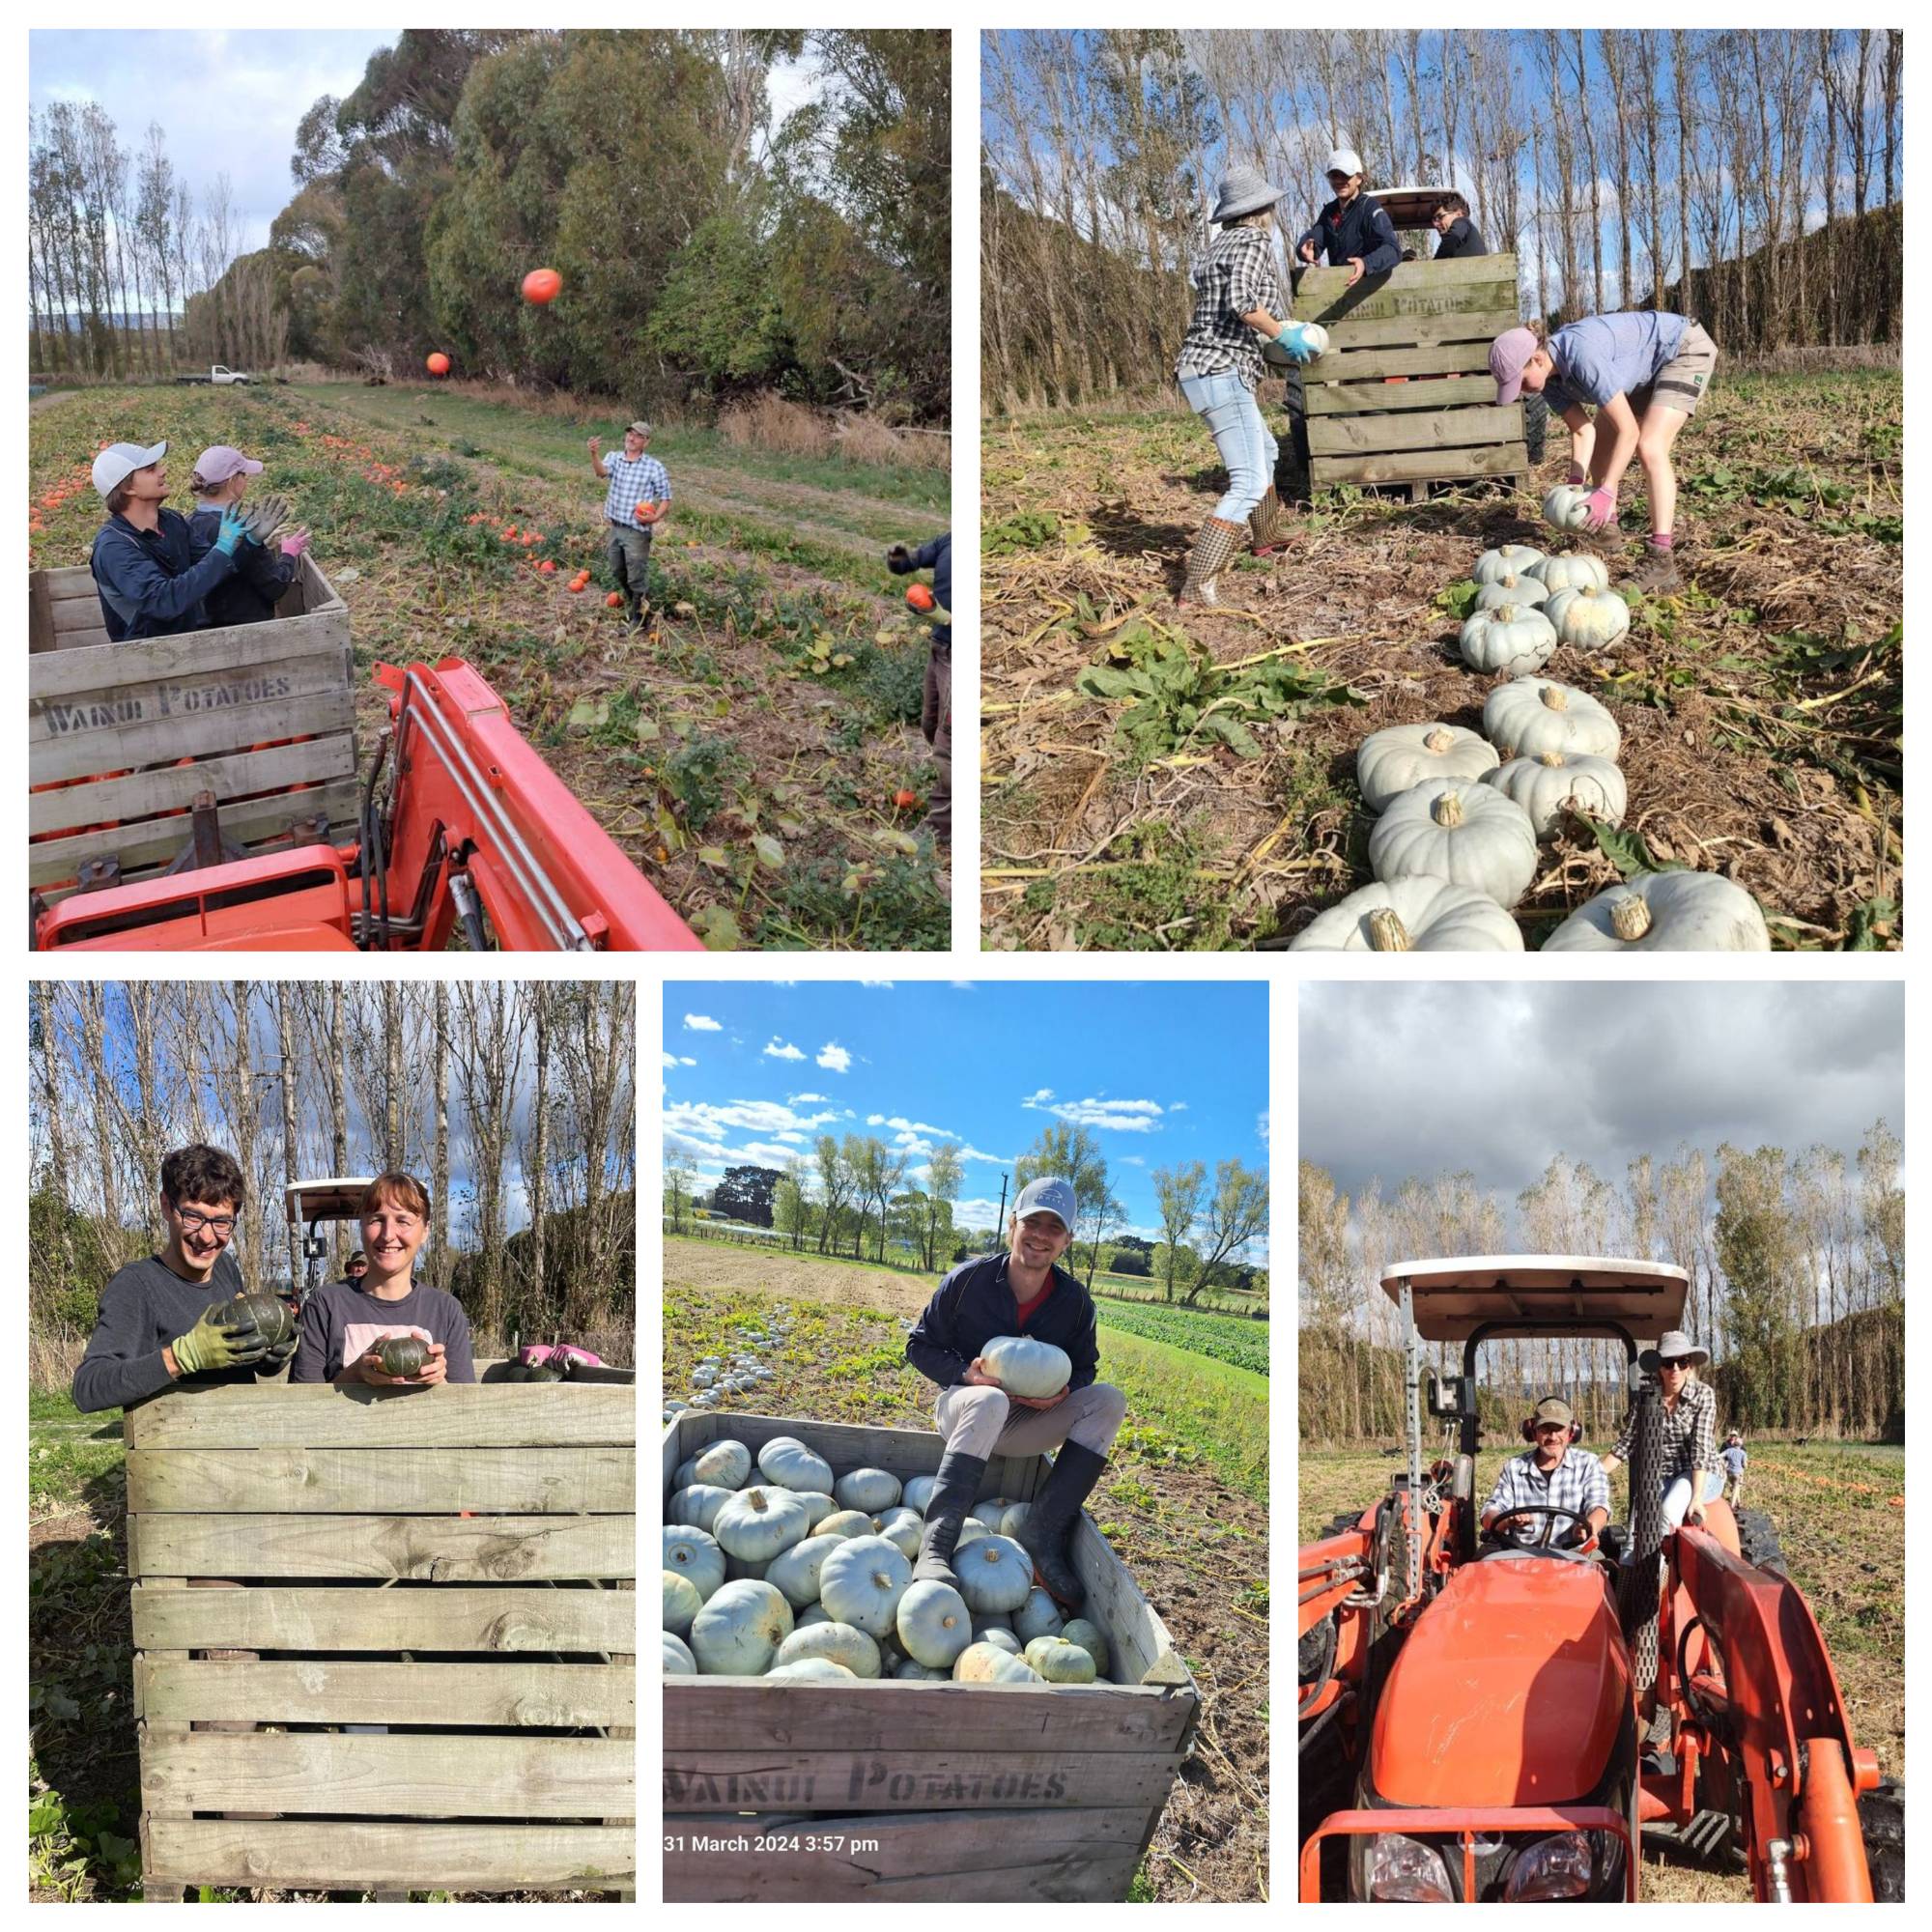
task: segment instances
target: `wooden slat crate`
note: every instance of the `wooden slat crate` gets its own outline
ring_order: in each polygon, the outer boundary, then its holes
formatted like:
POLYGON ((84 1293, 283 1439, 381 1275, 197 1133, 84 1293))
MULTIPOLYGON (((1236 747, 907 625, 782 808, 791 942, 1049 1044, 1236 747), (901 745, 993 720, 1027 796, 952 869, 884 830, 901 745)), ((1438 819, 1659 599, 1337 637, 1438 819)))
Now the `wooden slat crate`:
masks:
POLYGON ((1463 481, 1490 477, 1526 483, 1529 473, 1520 403, 1498 408, 1487 365, 1490 343, 1519 321, 1515 255, 1500 255, 1405 264, 1348 288, 1348 270, 1311 267, 1299 271, 1293 309, 1296 321, 1321 323, 1329 332, 1329 350, 1302 371, 1309 443, 1311 487, 1463 481))
POLYGON ((287 842, 292 825, 323 818, 330 843, 353 837, 356 815, 354 676, 348 610, 312 557, 305 556, 276 617, 262 624, 225 627, 158 639, 110 643, 102 627, 98 591, 86 567, 36 571, 30 575, 29 695, 30 882, 50 900, 61 898, 90 860, 116 859, 125 884, 163 871, 188 842, 187 811, 198 793, 215 794, 224 840, 248 851, 287 842))
MULTIPOLYGON (((664 1893, 668 1902, 777 1900, 1118 1902, 1124 1899, 1192 1741, 1199 1692, 1160 1620, 1089 1518, 1083 1517, 1072 1556, 1089 1595, 1084 1613, 1107 1634, 1117 1684, 1053 1688, 862 1680, 852 1684, 769 1684, 759 1679, 668 1678, 664 1688, 664 1893)), ((943 1448, 937 1434, 695 1411, 681 1412, 665 1432, 663 1478, 668 1502, 674 1469, 711 1441, 732 1437, 756 1450, 776 1435, 796 1435, 841 1469, 876 1465, 903 1479, 937 1470, 943 1448)), ((1048 1466, 1038 1457, 990 1460, 980 1492, 1030 1499, 1048 1466)))
POLYGON ((583 1890, 635 1895, 635 1386, 483 1383, 403 1391, 291 1385, 177 1391, 129 1411, 125 1422, 145 1896, 165 1903, 199 1886, 378 1892, 583 1890))

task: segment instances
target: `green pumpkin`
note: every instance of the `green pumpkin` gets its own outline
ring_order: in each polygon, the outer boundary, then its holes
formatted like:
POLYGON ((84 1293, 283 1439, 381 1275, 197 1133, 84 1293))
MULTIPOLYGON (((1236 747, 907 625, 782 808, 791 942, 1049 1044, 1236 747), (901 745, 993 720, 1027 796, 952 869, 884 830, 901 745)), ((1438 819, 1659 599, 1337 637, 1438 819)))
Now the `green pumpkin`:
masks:
POLYGON ((529 1366, 524 1379, 530 1382, 562 1382, 565 1378, 565 1370, 554 1362, 547 1361, 529 1366))
POLYGON ((380 1365, 384 1374, 397 1378, 412 1378, 418 1377, 430 1358, 428 1345, 416 1336, 391 1336, 384 1339, 378 1348, 380 1365))
POLYGON ((292 1308, 273 1294, 256 1293, 236 1296, 217 1310, 217 1319, 225 1325, 231 1326, 251 1323, 268 1346, 272 1348, 287 1340, 294 1331, 295 1321, 292 1308))
POLYGON ((528 1366, 517 1359, 503 1363, 498 1375, 494 1379, 505 1382, 524 1382, 529 1378, 528 1366))

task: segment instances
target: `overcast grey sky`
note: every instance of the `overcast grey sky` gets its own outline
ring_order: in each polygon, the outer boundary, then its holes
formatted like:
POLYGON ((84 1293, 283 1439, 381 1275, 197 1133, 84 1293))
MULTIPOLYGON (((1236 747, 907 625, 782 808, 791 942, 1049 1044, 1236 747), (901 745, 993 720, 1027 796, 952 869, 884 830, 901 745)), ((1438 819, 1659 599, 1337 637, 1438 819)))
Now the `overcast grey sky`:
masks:
POLYGON ((1513 1199, 1560 1151, 1620 1184, 1629 1159, 1645 1151, 1668 1158, 1682 1142, 1713 1151, 1720 1142, 1799 1150, 1818 1143, 1851 1152, 1877 1117, 1904 1133, 1902 988, 1893 983, 1646 981, 1560 983, 1308 981, 1299 990, 1299 1155, 1325 1168, 1351 1197, 1378 1176, 1387 1184, 1463 1169, 1513 1199))

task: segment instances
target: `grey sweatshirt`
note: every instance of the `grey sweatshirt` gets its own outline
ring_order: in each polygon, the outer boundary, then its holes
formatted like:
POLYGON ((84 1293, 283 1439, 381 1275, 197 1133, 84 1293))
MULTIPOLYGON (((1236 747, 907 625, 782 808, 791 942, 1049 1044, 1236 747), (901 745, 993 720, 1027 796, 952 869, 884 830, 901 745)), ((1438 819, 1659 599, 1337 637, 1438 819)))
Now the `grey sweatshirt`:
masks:
POLYGON ((298 1346, 289 1378, 294 1383, 331 1381, 342 1373, 345 1362, 357 1360, 381 1340, 392 1335, 413 1336, 444 1345, 448 1383, 473 1383, 476 1379, 469 1323, 460 1303, 446 1292, 416 1282, 409 1294, 397 1300, 384 1300, 340 1279, 320 1287, 309 1298, 302 1311, 298 1346))
MULTIPOLYGON (((97 1324, 72 1382, 75 1406, 85 1413, 112 1407, 131 1408, 177 1385, 163 1361, 161 1350, 193 1327, 212 1302, 225 1301, 244 1292, 244 1284, 235 1261, 224 1251, 206 1284, 191 1283, 175 1274, 156 1254, 121 1267, 101 1292, 97 1324)), ((261 1376, 250 1366, 183 1378, 184 1384, 196 1386, 281 1379, 279 1373, 261 1376)))

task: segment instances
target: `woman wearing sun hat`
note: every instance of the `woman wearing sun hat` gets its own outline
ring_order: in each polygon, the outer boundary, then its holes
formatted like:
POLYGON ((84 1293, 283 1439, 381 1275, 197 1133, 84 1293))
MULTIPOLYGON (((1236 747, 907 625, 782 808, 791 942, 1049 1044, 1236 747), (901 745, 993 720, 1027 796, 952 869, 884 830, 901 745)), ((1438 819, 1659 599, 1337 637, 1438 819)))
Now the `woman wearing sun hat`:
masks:
MULTIPOLYGON (((1710 1360, 1709 1352, 1681 1330, 1665 1331, 1656 1348, 1639 1355, 1639 1367, 1657 1377, 1662 1395, 1659 1423, 1662 1441, 1661 1474, 1665 1530, 1674 1530, 1685 1522, 1702 1524, 1705 1502, 1717 1499, 1722 1489, 1717 1447, 1717 1390, 1699 1380, 1696 1370, 1710 1360)), ((1634 1400, 1612 1449, 1601 1459, 1606 1476, 1630 1459, 1638 1405, 1634 1400)))
POLYGON ((1284 196, 1257 169, 1236 166, 1222 179, 1210 221, 1219 225, 1208 252, 1194 269, 1195 309, 1176 367, 1176 379, 1189 407, 1206 421, 1229 474, 1229 487, 1195 540, 1179 603, 1216 604, 1215 579, 1246 541, 1259 555, 1283 546, 1287 519, 1274 485, 1279 447, 1267 429, 1255 394, 1264 375, 1262 343, 1276 339, 1294 359, 1307 360, 1299 325, 1279 320, 1288 307, 1278 277, 1272 242, 1273 208, 1284 196))
POLYGON ((1595 532, 1616 523, 1618 487, 1634 456, 1642 466, 1649 490, 1652 527, 1646 557, 1632 581, 1652 593, 1676 590, 1681 582, 1673 556, 1677 483, 1670 453, 1678 433, 1702 401, 1718 361, 1718 348, 1698 323, 1671 313, 1641 311, 1586 317, 1561 327, 1545 344, 1529 327, 1517 327, 1494 340, 1489 359, 1500 405, 1516 401, 1523 392, 1540 393, 1572 431, 1571 483, 1591 485, 1587 528, 1595 532))

